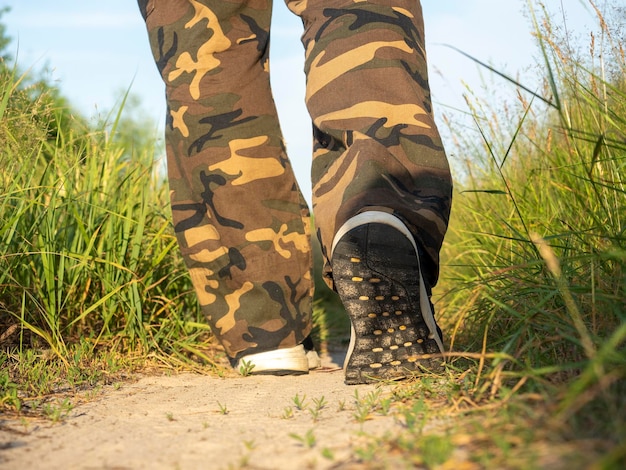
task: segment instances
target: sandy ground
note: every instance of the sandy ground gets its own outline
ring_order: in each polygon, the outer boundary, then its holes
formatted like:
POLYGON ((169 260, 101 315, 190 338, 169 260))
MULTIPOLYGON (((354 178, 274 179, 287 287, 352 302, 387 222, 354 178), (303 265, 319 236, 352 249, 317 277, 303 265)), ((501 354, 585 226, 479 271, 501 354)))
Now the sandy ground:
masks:
POLYGON ((347 386, 343 384, 343 373, 338 364, 343 359, 326 357, 323 369, 305 376, 291 377, 254 376, 248 377, 217 378, 194 374, 141 377, 138 381, 107 387, 93 399, 74 407, 67 418, 56 424, 43 421, 26 424, 0 420, 0 468, 5 470, 20 469, 209 469, 248 468, 262 469, 331 468, 362 468, 355 456, 355 450, 371 438, 399 428, 400 424, 395 418, 377 413, 363 423, 355 418, 356 407, 355 394, 362 398, 377 388, 371 385, 347 386), (315 408, 315 401, 323 398, 326 403, 316 420, 307 408, 315 408), (297 410, 293 400, 296 396, 305 397, 304 410, 297 410), (306 433, 315 437, 314 446, 306 443, 306 433))

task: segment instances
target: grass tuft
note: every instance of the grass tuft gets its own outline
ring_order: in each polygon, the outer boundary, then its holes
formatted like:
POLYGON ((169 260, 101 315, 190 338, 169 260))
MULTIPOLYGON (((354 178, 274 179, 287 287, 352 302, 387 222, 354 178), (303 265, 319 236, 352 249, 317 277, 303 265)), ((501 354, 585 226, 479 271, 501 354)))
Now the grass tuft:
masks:
MULTIPOLYGON (((441 297, 437 304, 452 335, 451 366, 466 370, 472 385, 464 390, 464 402, 478 408, 489 402, 503 415, 518 403, 532 397, 537 416, 530 413, 521 425, 558 429, 553 440, 566 448, 566 442, 580 442, 587 451, 595 445, 596 458, 609 447, 617 456, 626 438, 626 358, 624 335, 626 325, 626 132, 626 63, 618 37, 623 38, 623 29, 612 27, 593 2, 588 2, 596 16, 598 32, 592 36, 588 57, 581 53, 541 2, 529 2, 529 11, 541 57, 538 70, 544 78, 544 88, 535 92, 505 74, 497 74, 515 87, 514 101, 493 103, 468 90, 466 99, 478 133, 457 133, 455 154, 467 156, 458 180, 449 235, 441 258, 448 261, 442 269, 441 297), (610 62, 613 74, 606 73, 605 64, 610 62)), ((509 444, 493 444, 514 453, 509 444)), ((609 1, 602 9, 618 8, 609 1)))

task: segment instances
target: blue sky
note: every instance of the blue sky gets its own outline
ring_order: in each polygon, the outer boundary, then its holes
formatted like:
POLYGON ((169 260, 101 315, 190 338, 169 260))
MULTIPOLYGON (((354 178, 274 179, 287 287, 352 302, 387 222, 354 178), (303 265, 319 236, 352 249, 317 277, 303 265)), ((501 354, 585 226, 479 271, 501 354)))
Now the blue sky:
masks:
MULTIPOLYGON (((13 40, 10 50, 17 55, 21 69, 47 70, 48 77, 57 84, 75 107, 88 116, 104 113, 114 107, 121 92, 131 87, 131 93, 139 96, 146 111, 162 127, 165 110, 162 85, 151 56, 143 22, 134 0, 81 1, 75 0, 0 0, 0 5, 12 8, 1 18, 13 40)), ((480 88, 482 72, 475 64, 443 44, 448 44, 482 60, 511 75, 518 75, 531 84, 534 74, 528 71, 536 56, 526 0, 423 0, 431 84, 437 118, 464 108, 464 83, 475 89, 480 88)), ((303 103, 304 89, 300 20, 289 12, 281 0, 274 1, 274 18, 272 34, 271 71, 275 96, 289 153, 306 196, 310 200, 309 170, 310 162, 310 122, 303 103)), ((556 13, 564 6, 569 29, 577 33, 585 40, 594 21, 585 0, 546 0, 556 13)))

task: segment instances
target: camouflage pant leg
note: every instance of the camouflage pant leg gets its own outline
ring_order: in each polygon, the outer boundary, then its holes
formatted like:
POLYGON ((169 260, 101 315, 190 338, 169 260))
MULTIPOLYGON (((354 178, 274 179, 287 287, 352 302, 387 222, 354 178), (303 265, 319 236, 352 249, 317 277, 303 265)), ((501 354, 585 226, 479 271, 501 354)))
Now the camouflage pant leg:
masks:
POLYGON ((290 9, 302 18, 305 28, 303 39, 306 55, 307 90, 306 95, 307 106, 314 123, 313 204, 318 234, 327 257, 336 230, 348 219, 361 211, 374 209, 392 212, 404 220, 426 252, 426 275, 433 286, 438 278, 439 252, 447 227, 451 203, 452 183, 446 156, 433 117, 427 74, 422 11, 418 0, 372 1, 350 0, 285 0, 290 9))
POLYGON ((165 83, 168 112, 166 127, 166 149, 174 226, 181 250, 188 267, 202 308, 213 331, 231 358, 238 359, 244 355, 298 345, 311 330, 311 296, 312 292, 309 211, 299 190, 286 154, 269 83, 268 48, 271 2, 263 0, 138 0, 146 22, 154 58, 165 83))

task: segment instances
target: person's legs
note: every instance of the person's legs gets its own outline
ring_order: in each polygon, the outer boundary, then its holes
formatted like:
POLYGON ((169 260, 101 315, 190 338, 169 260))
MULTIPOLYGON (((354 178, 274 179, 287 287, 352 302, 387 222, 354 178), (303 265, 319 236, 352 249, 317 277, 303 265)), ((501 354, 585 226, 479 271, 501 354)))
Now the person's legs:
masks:
POLYGON ((138 0, 145 19, 155 60, 166 86, 167 107, 166 148, 173 218, 176 235, 202 308, 212 329, 234 364, 239 360, 260 357, 270 361, 269 372, 275 372, 278 350, 288 352, 286 360, 294 372, 307 371, 300 345, 310 333, 312 288, 308 209, 300 192, 287 157, 270 89, 268 59, 271 1, 171 0, 138 0))
POLYGON ((351 318, 356 337, 349 353, 346 375, 348 384, 369 381, 371 377, 397 377, 423 363, 424 355, 442 350, 441 334, 435 324, 428 296, 438 277, 440 249, 447 226, 451 202, 452 183, 445 153, 433 118, 427 76, 422 13, 419 1, 287 0, 289 8, 302 18, 305 28, 303 39, 306 53, 307 105, 314 124, 313 199, 315 219, 326 262, 329 284, 334 284, 351 318))

